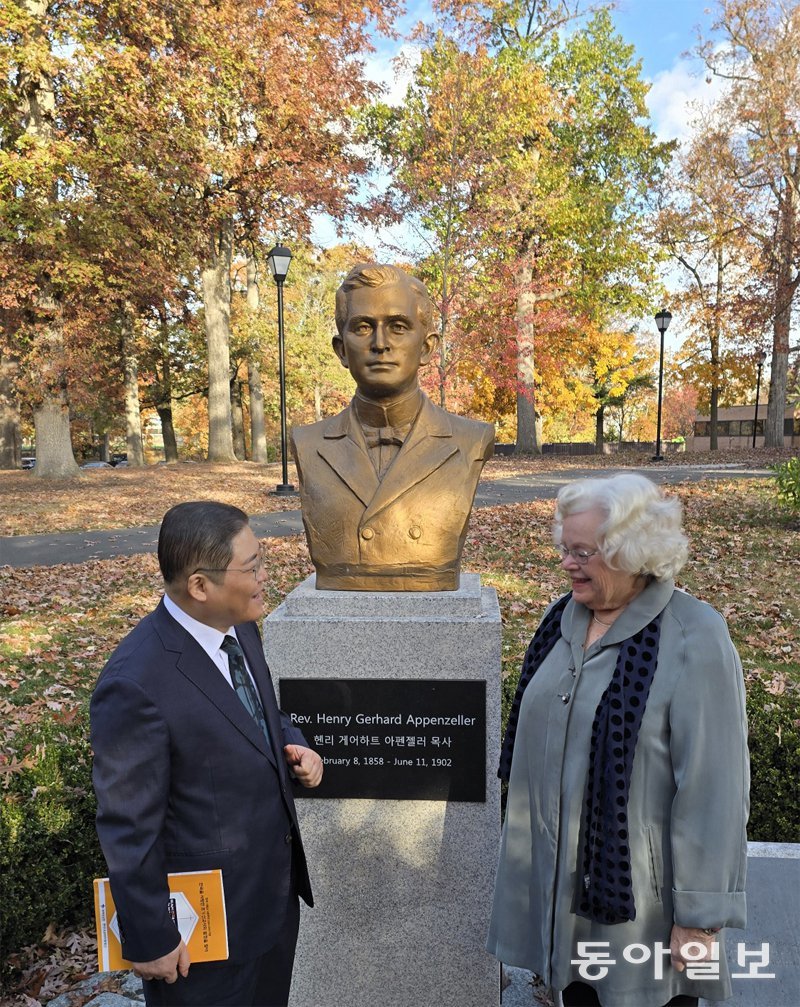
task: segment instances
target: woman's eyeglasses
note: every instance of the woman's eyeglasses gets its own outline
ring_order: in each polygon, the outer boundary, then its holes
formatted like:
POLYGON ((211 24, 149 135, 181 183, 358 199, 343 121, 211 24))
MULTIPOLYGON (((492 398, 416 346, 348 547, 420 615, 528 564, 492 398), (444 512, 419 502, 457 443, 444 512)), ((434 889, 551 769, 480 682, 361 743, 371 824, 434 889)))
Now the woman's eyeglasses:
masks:
POLYGON ((560 553, 562 561, 569 555, 580 565, 585 565, 591 557, 599 553, 599 549, 592 550, 580 549, 568 549, 563 543, 559 543, 556 547, 560 553))

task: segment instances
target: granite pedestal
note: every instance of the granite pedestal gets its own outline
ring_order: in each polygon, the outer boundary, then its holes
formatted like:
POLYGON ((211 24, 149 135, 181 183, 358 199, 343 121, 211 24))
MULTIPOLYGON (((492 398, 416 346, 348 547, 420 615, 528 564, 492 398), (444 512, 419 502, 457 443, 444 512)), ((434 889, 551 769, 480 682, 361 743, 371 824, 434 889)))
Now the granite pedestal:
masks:
MULTIPOLYGON (((297 797, 297 805, 317 907, 303 911, 291 1000, 292 1007, 359 1007, 376 1002, 385 1007, 488 1007, 499 1002, 499 966, 484 950, 500 834, 499 784, 495 775, 500 739, 500 685, 501 619, 495 590, 481 587, 477 574, 462 574, 459 591, 432 593, 350 592, 316 591, 313 575, 290 594, 264 623, 265 652, 279 696, 282 679, 377 680, 399 683, 419 682, 420 695, 432 680, 486 683, 485 801, 297 797)), ((315 747, 329 728, 304 722, 303 729, 310 744, 315 747)), ((373 724, 365 730, 381 737, 390 730, 373 724)), ((425 765, 433 753, 430 737, 425 765)))

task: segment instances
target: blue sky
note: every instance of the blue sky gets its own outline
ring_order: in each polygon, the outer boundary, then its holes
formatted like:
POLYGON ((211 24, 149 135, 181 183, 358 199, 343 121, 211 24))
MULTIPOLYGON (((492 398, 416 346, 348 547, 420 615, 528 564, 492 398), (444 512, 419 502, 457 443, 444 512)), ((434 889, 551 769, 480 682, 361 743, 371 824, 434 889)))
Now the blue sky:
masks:
MULTIPOLYGON (((642 58, 643 74, 653 85, 651 109, 658 132, 677 134, 686 130, 686 118, 683 108, 685 98, 706 97, 709 90, 703 78, 699 61, 685 54, 696 45, 698 25, 707 36, 713 19, 712 8, 700 0, 619 0, 612 16, 620 32, 626 40, 634 45, 637 57, 642 58)), ((397 80, 392 64, 393 57, 408 44, 401 40, 376 40, 377 51, 367 64, 368 76, 386 86, 390 97, 399 101, 405 89, 405 80, 397 80)), ((425 0, 409 3, 407 14, 395 24, 399 34, 407 33, 419 20, 432 21, 431 4, 425 0)))
MULTIPOLYGON (((709 100, 717 92, 717 84, 707 84, 700 62, 687 53, 697 45, 697 26, 707 38, 713 19, 713 7, 701 0, 619 0, 612 16, 621 35, 635 47, 636 58, 641 58, 643 76, 652 84, 648 99, 654 129, 661 140, 686 138, 689 134, 693 103, 709 100)), ((386 88, 388 100, 399 102, 405 92, 406 80, 397 76, 391 60, 405 47, 408 52, 410 47, 402 39, 390 40, 376 40, 377 50, 367 62, 367 75, 386 88)), ((418 20, 432 20, 431 5, 425 0, 416 3, 411 0, 408 12, 395 28, 402 34, 409 31, 418 20)), ((329 221, 319 220, 314 239, 320 244, 330 246, 338 240, 329 221)), ((382 245, 374 232, 363 232, 360 236, 364 242, 373 246, 378 254, 391 257, 392 251, 382 245)), ((666 339, 673 349, 684 335, 676 317, 666 339)), ((653 324, 650 319, 642 319, 641 327, 648 332, 653 324)))
POLYGON ((618 29, 625 39, 635 45, 637 53, 643 60, 643 68, 646 76, 651 79, 658 73, 671 70, 682 57, 682 53, 692 48, 696 39, 695 26, 702 26, 706 35, 714 18, 708 13, 709 5, 697 0, 620 0, 618 7, 612 14, 618 29))

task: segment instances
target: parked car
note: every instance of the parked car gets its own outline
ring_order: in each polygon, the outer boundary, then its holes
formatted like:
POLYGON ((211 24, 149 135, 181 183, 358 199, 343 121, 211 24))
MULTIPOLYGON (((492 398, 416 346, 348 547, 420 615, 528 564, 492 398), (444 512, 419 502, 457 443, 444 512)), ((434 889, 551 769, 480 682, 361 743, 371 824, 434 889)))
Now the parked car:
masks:
POLYGON ((80 468, 84 470, 103 469, 113 469, 112 465, 106 462, 100 461, 90 461, 82 464, 80 468))
POLYGON ((35 458, 26 457, 21 459, 21 468, 24 470, 29 470, 35 467, 35 458))

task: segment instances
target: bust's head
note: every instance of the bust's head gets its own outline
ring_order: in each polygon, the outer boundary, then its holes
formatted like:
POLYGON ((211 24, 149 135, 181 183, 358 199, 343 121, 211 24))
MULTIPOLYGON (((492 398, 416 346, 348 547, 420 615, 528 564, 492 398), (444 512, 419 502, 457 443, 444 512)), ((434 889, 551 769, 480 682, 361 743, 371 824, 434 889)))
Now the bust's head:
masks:
POLYGON ((365 263, 352 268, 336 294, 336 318, 337 334, 333 340, 333 347, 342 364, 350 370, 361 394, 368 399, 389 400, 400 398, 417 385, 419 367, 428 363, 437 345, 438 334, 433 324, 433 305, 425 287, 420 281, 394 266, 365 263))

